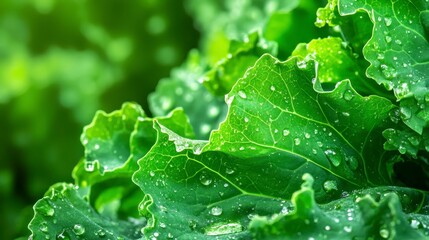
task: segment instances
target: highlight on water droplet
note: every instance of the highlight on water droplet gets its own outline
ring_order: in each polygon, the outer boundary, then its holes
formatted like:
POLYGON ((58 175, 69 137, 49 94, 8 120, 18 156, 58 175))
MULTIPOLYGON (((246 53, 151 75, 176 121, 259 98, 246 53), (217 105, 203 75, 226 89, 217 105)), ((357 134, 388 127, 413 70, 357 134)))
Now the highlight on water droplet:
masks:
POLYGON ((199 178, 200 181, 203 185, 207 186, 211 184, 212 182, 212 180, 210 176, 204 172, 202 172, 199 178))
POLYGON ((357 169, 359 164, 358 161, 358 160, 355 156, 351 155, 352 156, 346 156, 346 162, 348 166, 349 166, 352 171, 353 169, 353 171, 357 169))
POLYGON ((339 153, 338 155, 334 150, 330 149, 325 150, 324 152, 326 156, 335 167, 338 167, 340 165, 342 158, 339 153))
POLYGON ((383 227, 381 227, 379 232, 380 236, 385 239, 389 238, 390 234, 387 228, 383 227))
POLYGON ((283 136, 288 136, 290 134, 290 130, 286 129, 284 129, 283 132, 283 136))
POLYGON ((214 207, 210 210, 210 213, 214 216, 219 216, 221 215, 223 211, 222 208, 216 206, 214 207))
POLYGON ((294 140, 294 144, 297 146, 300 145, 301 141, 299 138, 295 138, 294 140))
POLYGON ((343 97, 344 99, 348 101, 352 100, 354 96, 354 92, 353 94, 352 90, 348 89, 345 91, 344 90, 343 97))
POLYGON ((229 234, 241 232, 243 231, 243 227, 240 223, 236 222, 223 222, 219 223, 215 223, 205 228, 205 234, 211 236, 215 236, 229 234))
POLYGON ((83 234, 85 233, 85 229, 82 225, 78 224, 75 224, 73 227, 72 231, 77 235, 78 235, 78 236, 83 234))
POLYGON ((244 99, 248 98, 247 97, 246 93, 244 91, 240 90, 239 92, 238 90, 238 96, 239 96, 244 99))
POLYGON ((323 185, 324 190, 328 193, 338 190, 337 183, 336 181, 332 180, 327 180, 329 181, 325 181, 323 185))

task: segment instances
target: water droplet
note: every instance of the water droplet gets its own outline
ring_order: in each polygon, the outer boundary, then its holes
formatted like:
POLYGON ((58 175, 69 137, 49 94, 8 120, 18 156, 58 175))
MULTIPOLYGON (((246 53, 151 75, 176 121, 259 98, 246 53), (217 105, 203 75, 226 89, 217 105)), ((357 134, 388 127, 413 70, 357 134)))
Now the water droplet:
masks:
POLYGON ((340 165, 341 161, 341 156, 335 152, 335 151, 331 149, 328 149, 324 151, 325 154, 332 164, 336 167, 338 167, 340 165))
POLYGON ((381 71, 385 78, 390 80, 391 79, 395 78, 397 75, 397 73, 395 69, 384 64, 382 64, 381 66, 380 64, 381 71))
POLYGON ((385 239, 386 239, 388 238, 390 234, 388 230, 385 228, 381 228, 379 232, 380 236, 385 239))
POLYGON ((297 67, 301 69, 303 69, 307 67, 307 62, 305 61, 298 61, 297 63, 297 67))
POLYGON ((385 35, 385 39, 387 43, 390 43, 392 41, 392 37, 387 35, 386 37, 385 35))
POLYGON ((275 91, 276 90, 275 86, 271 86, 270 89, 271 91, 275 91))
POLYGON ((84 165, 85 171, 89 172, 93 172, 95 169, 95 163, 91 161, 92 162, 88 162, 86 160, 84 165))
POLYGON ((384 18, 385 25, 388 27, 389 26, 392 24, 392 19, 390 18, 384 18))
POLYGON ((343 96, 344 99, 348 101, 352 100, 354 96, 354 94, 350 89, 346 89, 348 90, 344 91, 343 96))
POLYGON ((223 235, 228 234, 236 233, 244 231, 243 230, 243 228, 241 224, 239 223, 216 223, 209 226, 205 229, 205 234, 211 236, 223 235))
POLYGON ((333 180, 327 180, 329 181, 325 181, 323 185, 324 190, 328 193, 330 193, 330 192, 338 190, 337 186, 337 182, 333 180))
POLYGON ((246 93, 240 90, 238 93, 238 94, 241 98, 246 99, 247 97, 247 95, 245 94, 246 93))
POLYGON ((244 120, 246 123, 249 122, 249 119, 246 117, 245 116, 244 120))
POLYGON ((392 122, 394 123, 398 123, 400 119, 400 110, 397 108, 392 109, 389 113, 389 116, 392 122))
POLYGON ((96 234, 97 236, 101 238, 105 237, 106 233, 104 230, 101 229, 97 231, 96 234))
POLYGON ((395 43, 399 45, 403 44, 402 43, 402 41, 398 39, 394 41, 396 42, 395 43))
POLYGON ((346 158, 346 162, 350 168, 350 169, 354 171, 355 170, 358 168, 358 161, 356 157, 354 156, 347 156, 346 158))
POLYGON ((332 230, 331 229, 331 228, 328 224, 326 227, 325 225, 325 230, 328 231, 332 230))
POLYGON ((166 228, 166 224, 162 222, 159 223, 161 224, 159 224, 161 228, 166 228))
POLYGON ((78 236, 83 234, 85 233, 85 229, 82 225, 78 224, 75 224, 73 227, 72 231, 77 235, 78 235, 78 236))
POLYGON ((212 180, 209 175, 208 175, 203 172, 202 174, 201 174, 199 179, 202 184, 206 186, 210 185, 212 182, 212 180))
POLYGON ((408 97, 412 94, 410 91, 409 87, 407 83, 403 83, 399 85, 394 89, 394 93, 397 98, 400 99, 408 97))
POLYGON ((308 133, 305 133, 304 136, 304 137, 308 139, 312 136, 308 133))
POLYGON ((406 107, 401 107, 400 110, 401 119, 406 120, 410 119, 412 114, 412 112, 410 108, 406 107))
POLYGON ((42 222, 39 227, 40 231, 45 232, 45 233, 48 232, 48 226, 46 222, 42 222))
POLYGON ((213 207, 210 212, 212 212, 210 213, 214 216, 219 216, 221 215, 223 211, 222 208, 215 206, 217 207, 213 207))
POLYGON ((344 228, 343 228, 345 232, 350 233, 352 230, 352 226, 344 226, 344 228))
POLYGON ((100 145, 99 144, 95 144, 94 149, 96 150, 100 149, 100 145))
POLYGON ((167 236, 168 239, 173 239, 174 237, 175 236, 171 233, 168 233, 167 236))
POLYGON ((412 228, 416 229, 420 228, 421 224, 420 221, 413 219, 412 219, 410 224, 412 228))
POLYGON ((226 168, 226 174, 229 174, 230 175, 234 173, 236 171, 234 169, 230 168, 226 168))
POLYGON ((234 96, 225 95, 225 103, 228 105, 230 105, 234 99, 234 96))
POLYGON ((290 133, 290 131, 286 129, 284 129, 283 132, 283 136, 288 136, 290 133))
POLYGON ((155 176, 155 172, 154 171, 150 171, 149 173, 151 177, 154 177, 155 176))
POLYGON ((55 210, 49 204, 45 202, 39 203, 41 204, 36 205, 36 211, 44 216, 51 217, 55 214, 55 210))
POLYGON ((299 138, 295 138, 294 140, 294 144, 297 146, 300 145, 301 141, 299 138))

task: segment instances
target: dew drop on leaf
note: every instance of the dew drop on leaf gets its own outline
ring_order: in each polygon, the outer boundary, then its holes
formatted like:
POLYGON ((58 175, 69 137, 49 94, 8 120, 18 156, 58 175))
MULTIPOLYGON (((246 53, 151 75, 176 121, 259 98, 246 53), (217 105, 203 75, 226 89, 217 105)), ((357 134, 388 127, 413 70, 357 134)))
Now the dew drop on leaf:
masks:
POLYGON ((45 232, 45 233, 48 232, 48 226, 46 222, 42 222, 39 227, 40 231, 45 232))
POLYGON ((47 203, 41 203, 41 204, 36 206, 36 211, 44 216, 51 217, 55 214, 55 210, 47 203))
POLYGON ((303 69, 307 67, 307 65, 306 61, 298 61, 297 63, 297 67, 301 69, 303 69))
POLYGON ((328 193, 330 193, 330 192, 338 190, 337 183, 336 181, 332 180, 327 180, 329 181, 325 181, 323 185, 324 190, 328 193))
POLYGON ((406 120, 410 119, 412 114, 411 109, 407 107, 401 107, 400 109, 400 113, 401 119, 406 120))
POLYGON ((93 172, 95 168, 95 166, 94 162, 85 162, 84 169, 85 167, 85 171, 89 172, 93 172))
POLYGON ((420 221, 413 219, 412 219, 410 224, 412 228, 417 229, 419 228, 421 224, 420 221))
POLYGON ((345 232, 350 233, 352 231, 352 227, 350 226, 344 226, 343 229, 345 232))
POLYGON ((390 26, 392 23, 392 19, 387 17, 385 18, 384 19, 385 24, 387 27, 390 26))
POLYGON ((247 97, 246 93, 245 92, 240 90, 238 93, 238 97, 239 96, 244 99, 248 98, 247 97))
POLYGON ((78 235, 78 236, 83 234, 85 233, 85 229, 82 225, 78 224, 75 224, 73 227, 72 231, 77 235, 78 235))
POLYGON ((202 174, 201 174, 199 179, 202 184, 206 186, 210 185, 212 182, 212 180, 209 175, 208 175, 203 172, 202 174))
POLYGON ((400 119, 400 110, 397 108, 392 109, 389 113, 389 116, 392 122, 394 123, 398 123, 400 119))
POLYGON ((341 162, 341 160, 342 160, 340 155, 335 152, 335 151, 331 149, 328 149, 324 151, 324 152, 326 156, 335 167, 339 166, 341 162))
POLYGON ((348 90, 344 91, 343 96, 344 99, 348 101, 352 100, 354 96, 354 94, 350 89, 346 89, 348 90))
POLYGON ((213 216, 219 216, 221 215, 223 211, 222 208, 216 206, 214 207, 210 210, 210 211, 213 216))
POLYGON ((101 229, 97 231, 96 234, 97 236, 101 238, 105 237, 106 233, 106 232, 101 229))
POLYGON ((358 165, 358 161, 356 157, 354 156, 347 156, 346 158, 346 162, 350 168, 350 169, 354 171, 355 170, 357 169, 359 164, 358 165))
POLYGON ((380 236, 385 239, 386 239, 388 238, 390 234, 388 230, 385 228, 381 228, 379 232, 380 236))
POLYGON ((226 223, 216 223, 208 226, 205 230, 205 234, 210 236, 214 236, 221 235, 230 234, 240 232, 244 231, 243 230, 243 228, 241 224, 239 223, 233 223, 235 222, 228 223, 224 222, 226 223))
POLYGON ((284 129, 283 132, 283 136, 288 136, 290 133, 290 131, 286 129, 284 129))
POLYGON ((230 175, 234 173, 236 171, 234 169, 230 168, 226 168, 225 172, 226 170, 226 174, 230 175))
POLYGON ((294 140, 294 144, 298 146, 299 144, 300 146, 301 140, 299 138, 295 138, 294 140))

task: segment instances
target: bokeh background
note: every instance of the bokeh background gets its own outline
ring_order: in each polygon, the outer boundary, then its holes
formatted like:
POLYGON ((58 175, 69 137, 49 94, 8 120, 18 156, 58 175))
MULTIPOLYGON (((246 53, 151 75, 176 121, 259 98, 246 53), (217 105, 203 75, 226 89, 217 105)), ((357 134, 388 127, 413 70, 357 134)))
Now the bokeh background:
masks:
POLYGON ((198 46, 199 35, 181 0, 134 0, 130 1, 116 0, 0 0, 0 7, 0 239, 11 239, 22 236, 29 236, 27 225, 33 216, 32 205, 41 198, 50 185, 57 182, 73 182, 70 172, 84 153, 79 139, 83 127, 90 122, 96 111, 100 109, 109 112, 119 108, 124 101, 132 101, 140 103, 148 114, 147 95, 155 89, 157 81, 169 75, 170 70, 184 61, 189 50, 198 46))

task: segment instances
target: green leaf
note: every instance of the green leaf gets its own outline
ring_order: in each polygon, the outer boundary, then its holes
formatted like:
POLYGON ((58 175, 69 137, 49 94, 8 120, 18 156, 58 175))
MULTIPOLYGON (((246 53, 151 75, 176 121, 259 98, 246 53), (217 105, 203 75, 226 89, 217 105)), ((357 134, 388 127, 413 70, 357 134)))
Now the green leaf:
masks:
POLYGON ((371 64, 367 71, 368 76, 372 78, 380 84, 385 85, 388 89, 393 91, 401 106, 408 113, 401 118, 408 126, 421 135, 423 130, 427 125, 427 119, 423 118, 428 110, 426 106, 425 99, 429 94, 429 90, 427 85, 429 73, 429 43, 426 37, 426 30, 425 13, 429 8, 429 3, 423 0, 413 1, 399 1, 395 2, 389 1, 354 1, 340 0, 338 6, 341 15, 350 15, 354 14, 358 11, 366 11, 374 25, 372 36, 365 46, 363 52, 365 57, 371 64))
POLYGON ((246 228, 250 217, 256 214, 266 215, 272 212, 279 212, 286 203, 275 197, 267 196, 257 192, 256 186, 251 177, 256 174, 253 169, 254 164, 241 163, 234 158, 220 152, 200 152, 207 142, 185 139, 155 121, 155 128, 158 132, 157 141, 148 154, 139 161, 140 169, 134 174, 133 179, 146 195, 139 208, 140 214, 148 218, 148 223, 144 230, 145 236, 150 237, 189 239, 213 239, 217 238, 224 239, 232 238, 245 239, 251 238, 246 228))
POLYGON ((133 179, 146 195, 139 212, 150 220, 144 230, 146 236, 171 236, 181 238, 202 238, 212 235, 224 235, 230 237, 248 236, 249 215, 266 215, 275 212, 279 213, 289 203, 281 202, 290 199, 301 176, 305 173, 310 173, 318 176, 315 185, 316 198, 323 202, 337 198, 349 191, 366 186, 391 182, 387 169, 382 167, 389 157, 376 143, 382 138, 380 131, 389 123, 385 121, 392 106, 387 100, 377 97, 361 97, 352 89, 347 81, 341 82, 333 92, 318 92, 313 89, 312 81, 316 70, 310 61, 306 68, 300 69, 295 58, 283 63, 268 55, 264 55, 233 88, 228 96, 229 112, 226 120, 217 131, 212 132, 209 142, 185 139, 160 124, 154 123, 158 133, 157 142, 139 162, 140 169, 134 174, 133 179), (354 109, 353 114, 344 109, 354 109), (261 113, 260 109, 268 110, 261 113), (360 120, 366 115, 365 121, 360 120))
POLYGON ((427 193, 405 188, 394 188, 384 187, 357 191, 346 197, 329 203, 325 205, 317 205, 314 199, 314 190, 312 189, 313 177, 309 175, 303 175, 304 183, 299 191, 295 192, 292 198, 293 206, 293 211, 285 214, 281 214, 270 217, 263 216, 254 218, 251 222, 249 228, 254 235, 255 239, 426 239, 429 232, 424 226, 429 223, 429 218, 425 215, 426 211, 421 208, 427 201, 427 193), (409 202, 414 198, 417 202, 409 202), (405 205, 403 210, 401 204, 405 205))
POLYGON ((217 128, 220 122, 224 119, 227 109, 222 97, 217 97, 210 94, 207 90, 198 80, 202 77, 204 70, 204 66, 197 51, 191 51, 185 64, 181 67, 174 69, 171 74, 171 77, 160 81, 155 92, 149 95, 150 109, 155 116, 164 116, 175 108, 179 107, 183 108, 185 112, 189 117, 195 133, 196 137, 200 139, 207 139, 211 130, 217 128))
POLYGON ((254 32, 245 37, 244 41, 231 40, 229 51, 227 57, 221 60, 212 68, 205 75, 202 80, 205 87, 213 94, 223 96, 228 93, 239 78, 241 78, 248 68, 254 65, 254 64, 263 53, 270 53, 276 55, 277 49, 277 45, 273 42, 268 42, 264 39, 260 37, 258 33, 254 32))
MULTIPOLYGON (((351 87, 348 81, 339 82, 333 91, 327 92, 313 89, 312 81, 316 76, 314 65, 310 61, 303 67, 295 57, 283 63, 268 55, 264 55, 246 74, 244 78, 240 79, 228 95, 229 112, 225 122, 221 124, 220 129, 213 132, 207 150, 221 151, 240 158, 262 158, 257 161, 264 161, 266 166, 273 165, 288 172, 285 176, 278 176, 270 169, 272 180, 292 181, 307 172, 318 177, 315 188, 319 199, 327 196, 322 186, 325 181, 336 181, 339 189, 346 190, 376 184, 388 183, 392 181, 384 165, 390 158, 379 143, 384 140, 380 132, 389 126, 388 112, 393 106, 390 102, 377 96, 361 97, 351 87)), ((284 192, 284 187, 272 185, 266 191, 273 195, 273 187, 282 196, 291 195, 290 191, 284 192)))
POLYGON ((50 188, 44 197, 36 203, 34 207, 35 213, 33 220, 29 223, 29 228, 32 232, 31 239, 93 239, 104 238, 127 239, 137 239, 142 237, 142 233, 140 230, 146 223, 144 218, 136 219, 130 218, 127 220, 114 219, 104 216, 93 209, 89 204, 85 191, 78 188, 70 184, 56 184, 50 188))

